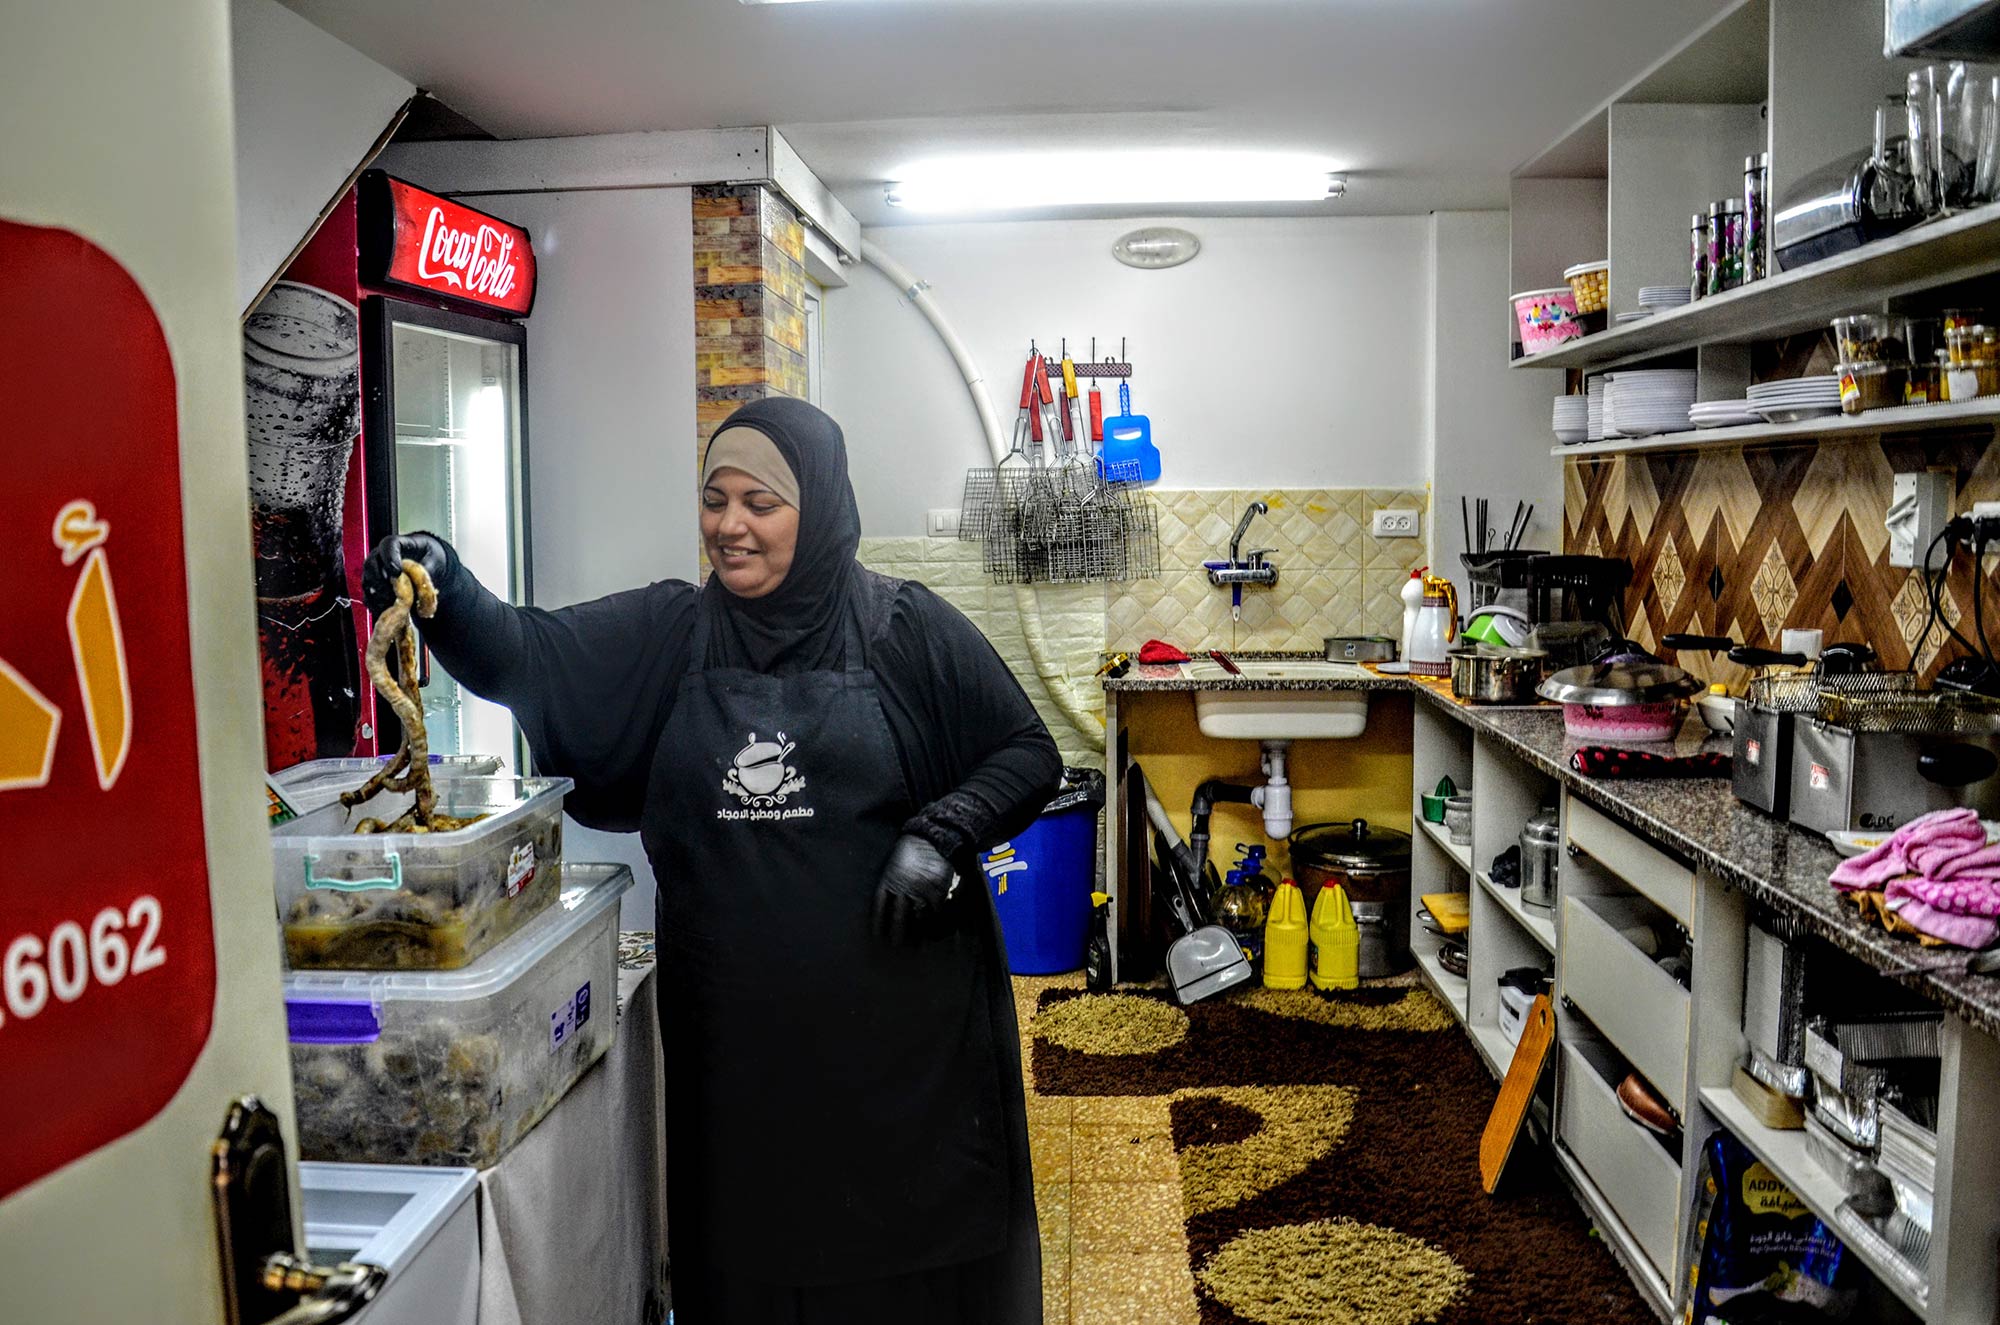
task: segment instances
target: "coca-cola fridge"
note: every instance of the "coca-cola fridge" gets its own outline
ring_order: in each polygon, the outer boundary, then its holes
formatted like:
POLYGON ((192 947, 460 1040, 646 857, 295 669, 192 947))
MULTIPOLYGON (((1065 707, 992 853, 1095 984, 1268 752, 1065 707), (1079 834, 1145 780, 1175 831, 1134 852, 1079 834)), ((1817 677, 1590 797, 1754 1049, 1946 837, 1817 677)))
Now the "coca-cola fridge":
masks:
MULTIPOLYGON (((273 771, 307 759, 393 751, 402 734, 387 704, 378 705, 361 662, 370 624, 359 600, 359 570, 368 548, 389 533, 426 528, 448 539, 482 584, 518 603, 529 602, 525 318, 534 303, 535 265, 529 234, 519 227, 373 171, 366 173, 245 322, 246 387, 269 764, 273 771)), ((445 670, 427 663, 422 698, 432 752, 494 754, 515 765, 519 741, 510 714, 463 691, 445 670)))

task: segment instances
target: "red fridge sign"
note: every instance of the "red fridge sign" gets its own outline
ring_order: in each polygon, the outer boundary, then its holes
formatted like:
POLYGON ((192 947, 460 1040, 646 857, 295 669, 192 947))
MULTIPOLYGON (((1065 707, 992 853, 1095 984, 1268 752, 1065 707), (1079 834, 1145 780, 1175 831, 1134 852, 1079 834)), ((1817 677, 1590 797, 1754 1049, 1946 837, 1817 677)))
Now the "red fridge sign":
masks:
POLYGON ((534 300, 536 267, 528 230, 417 188, 380 172, 370 171, 360 183, 362 280, 367 284, 404 287, 457 303, 518 316, 528 315, 534 300))
POLYGON ((0 221, 0 390, 11 434, 0 559, 8 574, 0 623, 0 839, 7 853, 0 902, 0 1198, 142 1126, 179 1090, 209 1037, 215 998, 215 961, 190 640, 175 372, 166 337, 145 295, 117 260, 73 232, 0 221))

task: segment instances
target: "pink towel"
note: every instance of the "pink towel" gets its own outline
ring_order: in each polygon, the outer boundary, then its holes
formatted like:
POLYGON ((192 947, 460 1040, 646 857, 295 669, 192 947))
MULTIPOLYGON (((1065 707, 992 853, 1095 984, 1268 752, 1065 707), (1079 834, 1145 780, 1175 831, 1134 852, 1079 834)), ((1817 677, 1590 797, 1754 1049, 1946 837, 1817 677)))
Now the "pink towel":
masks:
POLYGON ((1832 873, 1830 881, 1834 887, 1852 892, 1883 887, 1892 879, 1923 872, 1911 859, 1911 852, 1922 851, 1928 864, 1940 859, 1940 853, 1926 848, 1942 849, 1942 860, 1986 846, 1985 834, 1975 811, 1965 807, 1923 815, 1895 831, 1887 841, 1856 857, 1842 861, 1832 873))
POLYGON ((1888 892, 1897 915, 1925 934, 1963 948, 1982 949, 1992 945, 2000 935, 2000 921, 1990 916, 1960 914, 1926 902, 1915 896, 1906 894, 1898 896, 1899 885, 1891 883, 1888 892))

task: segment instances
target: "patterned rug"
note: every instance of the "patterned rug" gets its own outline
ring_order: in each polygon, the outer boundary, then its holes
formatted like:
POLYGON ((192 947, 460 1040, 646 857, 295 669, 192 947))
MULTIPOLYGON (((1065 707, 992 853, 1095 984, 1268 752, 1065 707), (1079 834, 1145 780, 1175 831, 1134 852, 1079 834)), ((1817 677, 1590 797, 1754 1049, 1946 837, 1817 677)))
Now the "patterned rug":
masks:
POLYGON ((1190 1260, 1203 1325, 1654 1325, 1654 1318, 1564 1188, 1546 1154, 1523 1154, 1498 1198, 1480 1191, 1476 1151, 1497 1088, 1444 1007, 1422 989, 1393 985, 1360 989, 1337 999, 1256 989, 1179 1009, 1163 990, 1091 995, 1068 989, 1044 989, 1031 1026, 1036 1092, 1043 1096, 1169 1096, 1190 1260))

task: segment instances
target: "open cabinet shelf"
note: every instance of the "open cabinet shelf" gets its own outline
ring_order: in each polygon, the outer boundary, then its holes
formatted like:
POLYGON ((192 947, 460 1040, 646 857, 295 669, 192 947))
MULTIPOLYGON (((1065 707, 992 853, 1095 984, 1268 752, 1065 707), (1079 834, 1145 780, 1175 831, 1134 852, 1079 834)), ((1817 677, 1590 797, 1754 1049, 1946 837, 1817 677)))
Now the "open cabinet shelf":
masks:
POLYGON ((1877 436, 2000 423, 2000 397, 1963 402, 1904 406, 1870 411, 1856 416, 1833 416, 1787 424, 1763 424, 1703 430, 1693 430, 1643 437, 1625 437, 1553 447, 1549 454, 1560 459, 1584 459, 1592 456, 1654 451, 1674 451, 1803 439, 1848 440, 1877 436))
POLYGON ((1469 875, 1472 871, 1472 856, 1470 846, 1453 843, 1448 832, 1443 826, 1424 819, 1420 813, 1413 819, 1419 829, 1427 836, 1463 871, 1469 875))
POLYGON ((1494 883, 1487 871, 1479 871, 1474 875, 1479 887, 1493 898, 1507 915, 1544 950, 1553 956, 1556 948, 1556 930, 1552 916, 1543 915, 1525 905, 1521 900, 1519 888, 1506 888, 1494 883))

